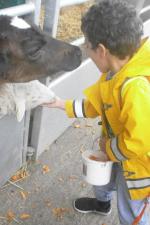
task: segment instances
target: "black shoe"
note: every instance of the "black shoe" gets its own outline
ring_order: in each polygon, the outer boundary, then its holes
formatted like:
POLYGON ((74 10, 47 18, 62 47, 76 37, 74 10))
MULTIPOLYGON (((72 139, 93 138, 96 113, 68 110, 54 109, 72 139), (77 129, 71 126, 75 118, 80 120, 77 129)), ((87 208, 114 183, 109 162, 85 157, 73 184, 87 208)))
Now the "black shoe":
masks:
POLYGON ((107 215, 111 213, 111 205, 110 201, 105 202, 99 201, 95 198, 78 198, 80 199, 76 199, 73 204, 75 210, 82 213, 90 213, 92 212, 97 213, 103 215, 107 215))

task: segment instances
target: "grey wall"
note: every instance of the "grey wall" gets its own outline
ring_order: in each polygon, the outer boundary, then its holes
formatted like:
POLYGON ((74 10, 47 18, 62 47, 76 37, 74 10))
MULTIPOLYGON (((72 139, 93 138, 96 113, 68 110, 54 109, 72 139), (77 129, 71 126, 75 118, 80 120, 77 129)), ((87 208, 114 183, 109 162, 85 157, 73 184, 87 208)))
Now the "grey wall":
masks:
POLYGON ((22 120, 19 124, 13 116, 7 116, 0 120, 0 186, 4 184, 22 165, 23 161, 22 155, 23 149, 23 144, 24 124, 24 120, 22 120))

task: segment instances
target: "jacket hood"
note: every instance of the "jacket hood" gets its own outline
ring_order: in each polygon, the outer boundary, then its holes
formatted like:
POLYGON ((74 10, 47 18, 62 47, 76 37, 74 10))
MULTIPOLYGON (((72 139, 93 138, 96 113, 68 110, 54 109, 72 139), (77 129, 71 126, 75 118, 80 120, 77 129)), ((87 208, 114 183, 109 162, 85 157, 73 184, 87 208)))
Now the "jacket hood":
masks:
POLYGON ((117 73, 116 73, 114 77, 117 79, 122 79, 126 77, 143 76, 150 76, 150 38, 145 38, 142 42, 141 46, 128 63, 117 73))

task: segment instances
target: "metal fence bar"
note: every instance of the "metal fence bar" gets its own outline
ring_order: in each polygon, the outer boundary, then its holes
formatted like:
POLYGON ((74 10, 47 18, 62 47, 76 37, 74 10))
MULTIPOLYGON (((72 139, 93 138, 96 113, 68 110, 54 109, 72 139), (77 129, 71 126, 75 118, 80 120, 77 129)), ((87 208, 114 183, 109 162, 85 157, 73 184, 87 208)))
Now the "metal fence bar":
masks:
POLYGON ((60 3, 60 7, 62 7, 74 5, 85 3, 86 2, 90 0, 61 0, 60 3))
POLYGON ((35 6, 34 17, 34 23, 38 26, 40 22, 41 7, 41 0, 35 0, 34 3, 35 1, 34 6, 35 4, 34 8, 35 6))
POLYGON ((35 8, 35 4, 31 2, 30 2, 26 4, 24 4, 17 6, 12 7, 0 10, 0 15, 16 16, 20 16, 34 12, 35 8))
POLYGON ((54 37, 56 36, 58 20, 60 7, 60 0, 52 1, 54 0, 45 0, 44 5, 45 17, 44 19, 43 30, 47 32, 52 36, 54 37))
POLYGON ((148 11, 150 11, 150 5, 145 7, 141 10, 140 14, 144 13, 148 11))

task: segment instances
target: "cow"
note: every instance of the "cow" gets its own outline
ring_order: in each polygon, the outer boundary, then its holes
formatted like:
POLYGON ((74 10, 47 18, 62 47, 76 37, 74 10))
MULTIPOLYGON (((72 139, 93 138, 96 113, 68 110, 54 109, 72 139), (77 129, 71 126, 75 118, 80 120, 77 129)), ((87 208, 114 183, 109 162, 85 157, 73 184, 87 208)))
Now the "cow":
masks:
POLYGON ((37 26, 28 24, 23 18, 13 17, 2 15, 0 17, 0 84, 6 83, 21 82, 27 82, 33 80, 39 79, 44 77, 49 76, 60 71, 69 71, 73 70, 78 67, 81 63, 82 54, 80 48, 78 47, 54 38, 40 30, 37 26))
POLYGON ((37 27, 34 25, 30 25, 24 20, 22 18, 5 16, 0 16, 0 119, 7 115, 14 114, 19 122, 21 121, 26 111, 36 107, 44 102, 54 101, 56 97, 54 93, 45 85, 36 80, 44 77, 49 76, 60 71, 69 71, 73 70, 78 67, 81 63, 81 51, 79 47, 71 45, 71 44, 58 40, 43 32, 37 27))

